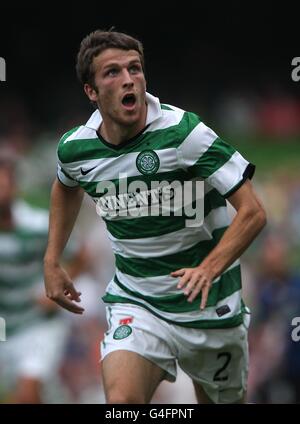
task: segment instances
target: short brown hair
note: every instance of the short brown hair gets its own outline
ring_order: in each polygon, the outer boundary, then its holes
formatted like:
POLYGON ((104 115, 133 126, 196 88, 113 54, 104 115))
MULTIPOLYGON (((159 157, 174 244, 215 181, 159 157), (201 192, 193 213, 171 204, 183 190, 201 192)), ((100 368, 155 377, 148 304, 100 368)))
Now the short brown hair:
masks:
POLYGON ((97 30, 87 35, 82 41, 77 57, 76 70, 78 78, 82 84, 87 83, 94 87, 94 79, 93 58, 95 57, 103 51, 110 48, 115 48, 125 50, 136 50, 139 54, 142 66, 144 70, 144 56, 142 43, 138 40, 124 33, 112 31, 97 30))

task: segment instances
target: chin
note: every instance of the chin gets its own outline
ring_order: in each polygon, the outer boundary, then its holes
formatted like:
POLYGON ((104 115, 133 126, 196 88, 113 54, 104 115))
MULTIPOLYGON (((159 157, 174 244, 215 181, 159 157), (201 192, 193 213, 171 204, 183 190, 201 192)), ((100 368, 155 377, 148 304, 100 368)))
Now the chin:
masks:
POLYGON ((139 122, 139 116, 126 116, 128 117, 121 118, 120 123, 125 126, 133 126, 139 122))

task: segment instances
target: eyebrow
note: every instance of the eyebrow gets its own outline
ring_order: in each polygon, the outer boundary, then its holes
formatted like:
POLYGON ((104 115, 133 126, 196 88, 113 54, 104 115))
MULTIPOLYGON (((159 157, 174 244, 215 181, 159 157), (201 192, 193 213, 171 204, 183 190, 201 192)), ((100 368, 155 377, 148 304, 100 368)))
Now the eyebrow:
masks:
MULTIPOLYGON (((116 66, 116 67, 121 66, 123 66, 119 64, 121 63, 113 62, 112 62, 108 64, 103 67, 103 71, 104 71, 109 68, 116 66)), ((126 65, 129 66, 134 64, 138 64, 142 66, 141 63, 140 59, 137 58, 132 60, 126 65)))

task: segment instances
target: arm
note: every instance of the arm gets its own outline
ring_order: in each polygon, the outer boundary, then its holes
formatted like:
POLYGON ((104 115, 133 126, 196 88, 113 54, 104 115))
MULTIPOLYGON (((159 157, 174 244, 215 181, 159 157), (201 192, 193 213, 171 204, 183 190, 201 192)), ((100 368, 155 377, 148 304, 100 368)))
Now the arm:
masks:
POLYGON ((181 277, 177 288, 184 288, 184 294, 188 296, 188 300, 192 302, 198 294, 202 291, 201 309, 205 308, 209 290, 214 279, 221 275, 223 271, 229 267, 247 248, 262 229, 266 223, 266 215, 264 210, 252 187, 251 183, 248 179, 237 191, 228 198, 229 201, 237 211, 237 213, 234 219, 215 248, 209 254, 199 266, 194 268, 184 268, 171 273, 172 277, 181 277))
MULTIPOLYGON (((71 258, 62 262, 63 267, 72 280, 76 278, 83 272, 88 269, 88 267, 90 264, 90 255, 85 245, 81 245, 78 251, 73 254, 71 258)), ((41 292, 39 284, 39 289, 37 292, 35 300, 38 305, 42 308, 44 312, 49 313, 56 311, 59 307, 59 305, 51 300, 52 299, 47 298, 45 294, 45 289, 41 292)))
POLYGON ((60 258, 71 233, 80 209, 84 192, 80 187, 68 188, 56 180, 53 185, 51 193, 51 202, 49 226, 49 235, 48 244, 44 259, 44 273, 46 293, 49 298, 61 306, 70 311, 81 315, 84 309, 75 304, 73 301, 80 302, 80 295, 74 287, 72 281, 64 269, 60 266, 60 258))

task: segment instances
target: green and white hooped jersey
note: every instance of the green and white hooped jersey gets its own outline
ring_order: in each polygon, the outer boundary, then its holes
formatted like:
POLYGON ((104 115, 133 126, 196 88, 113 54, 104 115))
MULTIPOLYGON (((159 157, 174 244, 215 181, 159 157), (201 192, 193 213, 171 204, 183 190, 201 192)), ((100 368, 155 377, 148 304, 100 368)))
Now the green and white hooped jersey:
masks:
POLYGON ((41 321, 48 318, 36 303, 34 299, 43 289, 43 258, 47 242, 48 234, 48 212, 42 209, 35 208, 22 201, 18 201, 13 206, 13 217, 15 228, 11 231, 0 231, 0 316, 5 319, 7 338, 13 333, 25 329, 34 324, 38 324, 41 321))
MULTIPOLYGON (((119 146, 110 145, 96 133, 103 119, 97 109, 86 124, 73 129, 62 137, 58 146, 58 179, 69 187, 81 186, 98 204, 103 194, 98 189, 100 185, 108 181, 116 188, 117 197, 126 177, 127 188, 133 182, 144 182, 149 191, 153 182, 167 181, 170 185, 174 182, 203 181, 204 187, 204 219, 202 225, 194 227, 186 226, 187 217, 183 212, 181 216, 156 214, 137 216, 117 214, 104 216, 109 237, 115 254, 116 266, 115 278, 109 283, 103 300, 108 303, 132 303, 142 306, 163 319, 186 327, 203 328, 225 328, 240 325, 245 308, 241 296, 241 277, 239 260, 231 265, 212 285, 205 310, 200 312, 201 293, 193 303, 187 302, 185 295, 176 288, 178 280, 170 276, 170 272, 181 268, 197 266, 217 244, 230 223, 225 199, 254 174, 254 166, 244 159, 237 151, 222 140, 193 113, 185 111, 173 106, 160 104, 159 99, 147 93, 148 108, 146 126, 143 132, 119 146)), ((119 196, 119 207, 125 199, 119 196)), ((132 194, 129 189, 126 195, 128 200, 132 194)))

